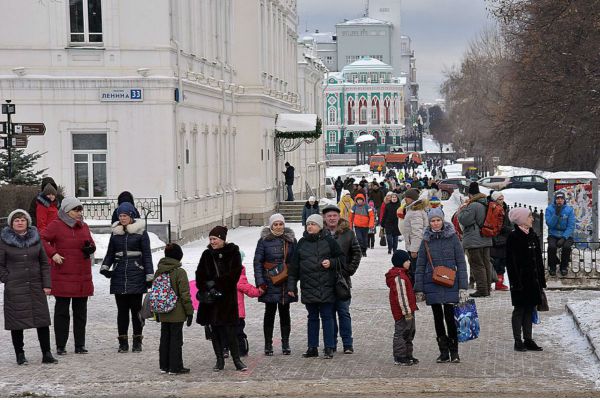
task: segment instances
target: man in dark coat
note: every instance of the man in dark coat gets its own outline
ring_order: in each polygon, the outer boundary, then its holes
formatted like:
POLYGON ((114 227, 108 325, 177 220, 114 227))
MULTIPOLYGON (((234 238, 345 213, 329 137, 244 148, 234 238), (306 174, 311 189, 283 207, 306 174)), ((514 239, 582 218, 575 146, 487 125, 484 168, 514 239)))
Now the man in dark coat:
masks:
POLYGON ((339 175, 334 183, 334 187, 336 191, 336 202, 339 203, 341 196, 342 189, 344 189, 344 182, 342 182, 341 178, 339 175))
MULTIPOLYGON (((342 272, 350 288, 352 287, 351 278, 358 268, 362 257, 362 252, 355 234, 349 227, 348 221, 340 217, 340 209, 334 205, 328 205, 322 211, 326 228, 330 234, 337 242, 346 259, 346 263, 342 272)), ((337 348, 337 342, 338 330, 342 339, 344 350, 344 354, 353 354, 353 343, 350 309, 351 298, 347 300, 336 300, 334 308, 334 335, 337 348), (339 321, 339 330, 338 327, 338 319, 339 321)))
POLYGON ((285 183, 287 190, 287 197, 286 201, 294 201, 293 188, 292 189, 294 182, 294 171, 295 171, 294 167, 289 164, 289 162, 286 162, 285 165, 286 169, 287 170, 282 173, 285 175, 285 183))

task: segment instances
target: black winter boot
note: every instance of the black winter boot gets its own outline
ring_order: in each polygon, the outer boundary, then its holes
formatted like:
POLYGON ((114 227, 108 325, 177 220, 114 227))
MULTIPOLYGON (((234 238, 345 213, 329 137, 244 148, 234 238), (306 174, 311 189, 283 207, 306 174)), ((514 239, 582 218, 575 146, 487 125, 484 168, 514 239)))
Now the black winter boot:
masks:
POLYGON ((524 346, 527 350, 532 351, 543 351, 543 348, 537 345, 535 341, 531 339, 525 339, 524 342, 524 346))
POLYGON ((450 360, 451 363, 460 363, 460 358, 458 352, 458 340, 454 338, 449 338, 448 340, 449 344, 450 360))
POLYGON ((129 351, 128 336, 126 335, 120 335, 119 337, 118 335, 119 346, 118 353, 125 353, 129 351))
POLYGON ((217 332, 213 332, 212 339, 211 339, 213 347, 214 352, 216 357, 216 363, 214 367, 213 366, 213 371, 219 371, 224 369, 224 364, 223 351, 221 341, 217 332))
POLYGON ((273 348, 272 343, 273 331, 273 327, 264 326, 264 330, 265 344, 264 350, 264 354, 267 356, 273 356, 273 348))
POLYGON ((315 347, 309 347, 306 351, 306 352, 302 354, 302 357, 307 358, 317 357, 319 356, 318 349, 315 347))
POLYGON ((142 350, 142 345, 143 335, 133 335, 132 338, 132 352, 141 352, 142 350))
POLYGON ((448 338, 447 336, 443 336, 441 337, 437 337, 438 346, 440 351, 440 355, 436 360, 437 363, 445 363, 450 361, 449 348, 448 338))
POLYGON ((51 352, 49 351, 45 351, 47 352, 43 352, 43 356, 42 363, 45 364, 54 364, 58 363, 58 360, 54 358, 51 352))
POLYGON ((21 352, 16 354, 16 360, 18 365, 28 365, 28 361, 25 356, 25 352, 21 352))
POLYGON ((289 343, 289 338, 291 330, 291 326, 281 326, 282 342, 282 351, 283 355, 290 355, 291 353, 291 349, 289 343))
POLYGON ((227 334, 229 345, 231 357, 237 370, 240 371, 247 371, 247 366, 241 361, 239 347, 236 333, 235 328, 231 327, 227 327, 227 334))

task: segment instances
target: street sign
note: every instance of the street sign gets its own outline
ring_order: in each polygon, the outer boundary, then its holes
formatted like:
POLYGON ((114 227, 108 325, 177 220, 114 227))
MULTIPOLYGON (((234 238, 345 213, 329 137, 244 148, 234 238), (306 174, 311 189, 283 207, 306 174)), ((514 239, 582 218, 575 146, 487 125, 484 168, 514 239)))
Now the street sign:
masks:
POLYGON ((13 123, 13 134, 32 135, 44 135, 46 129, 45 124, 41 123, 13 123))
POLYGON ((2 114, 15 114, 15 104, 2 104, 2 114))
POLYGON ((100 101, 105 102, 143 102, 143 89, 139 88, 127 88, 125 89, 110 89, 100 90, 99 97, 100 101))
POLYGON ((16 148, 26 148, 28 143, 28 138, 26 137, 11 137, 11 147, 16 148))

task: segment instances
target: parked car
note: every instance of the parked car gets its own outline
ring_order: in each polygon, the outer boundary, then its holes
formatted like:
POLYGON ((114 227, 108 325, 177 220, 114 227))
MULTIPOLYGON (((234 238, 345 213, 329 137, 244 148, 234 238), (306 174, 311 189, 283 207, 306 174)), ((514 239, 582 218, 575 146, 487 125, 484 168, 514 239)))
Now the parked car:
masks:
POLYGON ((331 198, 335 199, 336 197, 336 191, 334 185, 335 179, 337 178, 331 177, 326 177, 325 180, 325 194, 328 199, 332 199, 331 198))
POLYGON ((501 190, 505 188, 510 181, 510 177, 502 176, 493 176, 484 178, 478 180, 479 185, 487 188, 497 190, 501 190))
POLYGON ((455 189, 459 189, 463 194, 466 193, 471 181, 463 177, 458 177, 452 178, 442 180, 438 182, 438 187, 441 192, 442 200, 446 200, 449 199, 452 193, 455 189))
POLYGON ((534 189, 542 191, 548 191, 548 181, 544 177, 537 175, 521 175, 511 177, 506 189, 512 188, 527 189, 534 189))

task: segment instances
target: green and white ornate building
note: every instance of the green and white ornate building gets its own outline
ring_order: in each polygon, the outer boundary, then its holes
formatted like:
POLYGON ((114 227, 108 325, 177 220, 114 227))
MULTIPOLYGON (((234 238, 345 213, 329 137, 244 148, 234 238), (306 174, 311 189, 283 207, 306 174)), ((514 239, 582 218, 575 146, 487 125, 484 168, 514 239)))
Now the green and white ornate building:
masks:
POLYGON ((383 152, 388 151, 391 146, 397 146, 401 144, 401 139, 405 132, 404 119, 404 101, 403 97, 406 78, 402 77, 393 77, 393 67, 373 58, 363 58, 345 66, 341 72, 329 73, 326 79, 325 92, 324 128, 327 154, 334 154, 355 153, 355 141, 360 135, 370 134, 377 139, 378 151, 383 152))

